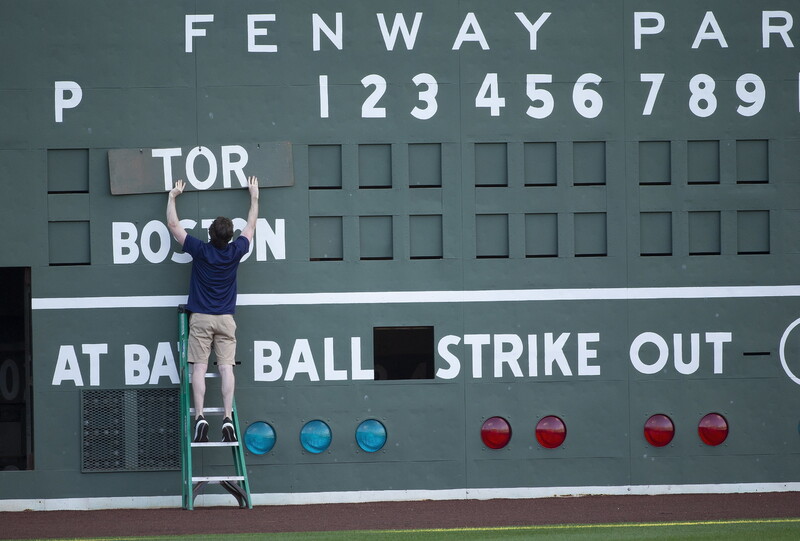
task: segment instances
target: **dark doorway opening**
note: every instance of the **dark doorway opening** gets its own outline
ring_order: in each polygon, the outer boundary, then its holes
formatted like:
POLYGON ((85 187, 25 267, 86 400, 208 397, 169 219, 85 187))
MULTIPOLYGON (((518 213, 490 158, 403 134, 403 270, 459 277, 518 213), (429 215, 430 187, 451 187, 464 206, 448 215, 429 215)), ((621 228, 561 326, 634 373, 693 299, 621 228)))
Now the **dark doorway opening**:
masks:
POLYGON ((31 342, 30 323, 31 300, 30 289, 30 268, 0 268, 0 471, 33 469, 32 434, 31 342))

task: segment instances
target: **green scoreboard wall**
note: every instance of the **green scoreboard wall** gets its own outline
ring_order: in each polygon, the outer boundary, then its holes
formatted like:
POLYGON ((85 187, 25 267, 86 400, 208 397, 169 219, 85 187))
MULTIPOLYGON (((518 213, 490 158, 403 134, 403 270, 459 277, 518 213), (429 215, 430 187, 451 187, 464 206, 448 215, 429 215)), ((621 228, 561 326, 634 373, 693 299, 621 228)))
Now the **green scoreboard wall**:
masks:
MULTIPOLYGON (((243 429, 263 421, 275 431, 275 447, 247 454, 252 488, 261 500, 323 501, 328 493, 383 491, 384 497, 544 494, 613 491, 626 487, 772 489, 798 482, 800 344, 794 330, 800 315, 796 271, 800 249, 800 11, 796 2, 591 0, 587 1, 201 1, 2 2, 0 14, 0 203, 6 223, 0 267, 26 267, 30 274, 28 362, 32 379, 27 432, 34 458, 28 471, 0 472, 0 498, 11 500, 177 496, 181 486, 168 449, 178 436, 169 431, 161 462, 134 461, 144 452, 134 439, 92 440, 92 400, 137 397, 115 423, 139 423, 147 440, 178 410, 170 397, 146 393, 176 389, 176 311, 188 292, 189 258, 170 237, 165 222, 166 190, 179 177, 189 181, 177 207, 187 231, 204 240, 210 219, 227 214, 242 228, 249 203, 241 182, 251 174, 261 180, 261 208, 255 241, 239 272, 237 400, 243 429), (326 422, 334 437, 324 453, 309 452, 300 445, 299 432, 312 419, 326 422), (375 453, 359 447, 353 431, 369 418, 386 426, 387 442, 375 453), (675 435, 666 446, 654 446, 642 429, 656 413, 670 417, 675 435), (701 418, 714 412, 728 423, 725 442, 712 446, 697 435, 701 418), (564 422, 567 439, 551 449, 537 440, 536 423, 552 416, 564 422), (511 427, 507 444, 494 450, 481 439, 481 426, 499 416, 511 427), (96 467, 87 458, 116 446, 124 458, 96 467)), ((208 454, 198 462, 211 473, 224 468, 225 457, 208 454)), ((8 364, 1 372, 7 392, 24 373, 8 364)))

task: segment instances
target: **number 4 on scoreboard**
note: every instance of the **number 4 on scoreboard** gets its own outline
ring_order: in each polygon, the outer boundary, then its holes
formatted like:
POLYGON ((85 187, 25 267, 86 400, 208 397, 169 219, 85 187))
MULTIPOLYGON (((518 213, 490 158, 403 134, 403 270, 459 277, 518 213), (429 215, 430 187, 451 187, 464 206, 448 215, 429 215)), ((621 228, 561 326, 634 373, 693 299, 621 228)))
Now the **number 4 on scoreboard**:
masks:
POLYGON ((499 96, 498 81, 498 73, 487 73, 475 98, 475 107, 484 107, 489 108, 491 116, 499 116, 501 108, 505 107, 505 98, 499 96))

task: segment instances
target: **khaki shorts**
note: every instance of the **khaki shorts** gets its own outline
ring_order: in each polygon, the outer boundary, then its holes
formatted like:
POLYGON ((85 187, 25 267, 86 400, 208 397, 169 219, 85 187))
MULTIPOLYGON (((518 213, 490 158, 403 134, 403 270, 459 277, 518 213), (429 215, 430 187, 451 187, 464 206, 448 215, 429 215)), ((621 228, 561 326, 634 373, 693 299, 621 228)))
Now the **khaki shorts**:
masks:
POLYGON ((208 363, 212 345, 217 358, 218 365, 235 365, 236 341, 235 335, 236 325, 233 316, 229 314, 219 315, 213 315, 197 313, 193 313, 190 318, 189 327, 188 352, 188 363, 208 363))

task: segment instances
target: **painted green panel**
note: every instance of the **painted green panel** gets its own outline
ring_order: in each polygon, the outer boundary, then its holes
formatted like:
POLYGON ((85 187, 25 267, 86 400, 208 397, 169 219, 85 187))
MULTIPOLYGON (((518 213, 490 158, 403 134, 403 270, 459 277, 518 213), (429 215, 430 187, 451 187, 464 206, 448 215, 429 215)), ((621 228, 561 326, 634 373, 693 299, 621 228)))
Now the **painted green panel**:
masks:
POLYGON ((557 147, 556 143, 550 142, 544 142, 540 143, 527 143, 524 145, 525 175, 525 185, 555 185, 557 178, 557 147))
POLYGON ((643 255, 672 255, 672 214, 668 212, 644 212, 640 214, 640 228, 641 233, 640 242, 640 253, 643 255))
POLYGON ((689 213, 689 253, 695 255, 707 255, 720 254, 721 249, 720 222, 720 212, 716 211, 697 211, 689 213))
POLYGON ((557 214, 553 213, 542 213, 538 214, 526 214, 525 221, 526 256, 531 257, 554 257, 558 255, 558 229, 557 214))
POLYGON ((76 264, 82 265, 91 263, 90 234, 90 221, 52 221, 48 223, 49 243, 49 260, 51 265, 76 264))
POLYGON ((737 224, 738 238, 737 249, 739 254, 766 254, 770 253, 770 218, 769 211, 765 210, 749 210, 737 212, 737 224))
POLYGON ((640 184, 669 184, 671 180, 671 153, 669 141, 644 141, 639 143, 639 180, 640 184))
POLYGON ((90 202, 88 193, 57 193, 48 195, 48 218, 51 222, 56 221, 71 221, 80 220, 87 221, 90 217, 90 202))
POLYGON ((359 188, 392 188, 392 154, 390 145, 381 145, 371 144, 369 145, 359 145, 358 149, 359 163, 358 161, 359 181, 359 188))
POLYGON ((362 216, 359 220, 360 242, 360 255, 361 259, 392 259, 393 255, 393 228, 391 216, 362 216))
POLYGON ((440 144, 412 144, 408 146, 409 166, 409 181, 411 186, 435 187, 442 185, 442 152, 440 144))
POLYGON ((769 142, 766 140, 753 140, 751 141, 737 141, 736 149, 737 155, 737 182, 756 183, 769 182, 769 142))
POLYGON ((84 149, 64 150, 56 150, 50 149, 47 153, 48 185, 48 193, 60 193, 64 192, 85 193, 89 191, 88 150, 84 149))
POLYGON ((413 215, 409 217, 410 256, 412 259, 417 258, 441 258, 443 255, 442 242, 442 215, 413 215))

